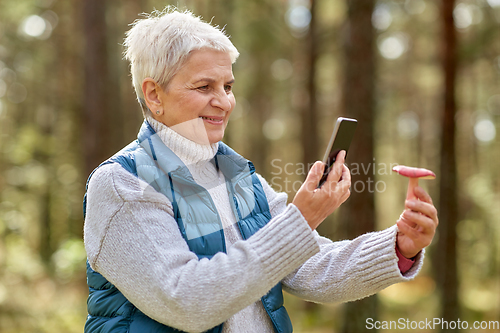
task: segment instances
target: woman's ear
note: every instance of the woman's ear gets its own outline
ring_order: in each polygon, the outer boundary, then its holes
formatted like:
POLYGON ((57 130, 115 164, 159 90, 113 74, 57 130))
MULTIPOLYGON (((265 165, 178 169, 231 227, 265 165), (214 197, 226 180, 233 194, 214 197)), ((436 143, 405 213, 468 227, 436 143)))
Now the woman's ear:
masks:
POLYGON ((162 102, 160 95, 160 91, 163 89, 151 78, 145 78, 142 83, 142 90, 144 97, 145 102, 148 107, 153 114, 159 114, 158 111, 162 112, 161 108, 162 102))

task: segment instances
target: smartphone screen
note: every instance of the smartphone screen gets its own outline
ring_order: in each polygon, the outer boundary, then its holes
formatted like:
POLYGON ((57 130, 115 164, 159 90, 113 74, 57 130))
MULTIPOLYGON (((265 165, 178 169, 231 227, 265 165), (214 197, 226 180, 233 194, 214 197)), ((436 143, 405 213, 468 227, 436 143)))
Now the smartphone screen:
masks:
POLYGON ((352 141, 357 124, 357 120, 348 118, 339 117, 336 122, 330 141, 324 156, 323 161, 326 165, 323 175, 319 183, 318 188, 325 182, 330 171, 336 159, 337 154, 342 150, 346 150, 346 157, 351 141, 352 141))

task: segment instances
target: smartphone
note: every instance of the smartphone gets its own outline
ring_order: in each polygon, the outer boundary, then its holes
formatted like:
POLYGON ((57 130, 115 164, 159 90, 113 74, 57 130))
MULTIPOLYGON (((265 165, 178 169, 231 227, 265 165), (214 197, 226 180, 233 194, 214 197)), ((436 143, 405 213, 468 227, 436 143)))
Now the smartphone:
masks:
POLYGON ((326 180, 329 173, 336 159, 337 154, 342 150, 346 150, 346 157, 350 145, 353 138, 354 134, 357 124, 357 120, 348 118, 339 117, 337 120, 322 162, 326 164, 325 168, 324 173, 317 187, 321 187, 326 180))

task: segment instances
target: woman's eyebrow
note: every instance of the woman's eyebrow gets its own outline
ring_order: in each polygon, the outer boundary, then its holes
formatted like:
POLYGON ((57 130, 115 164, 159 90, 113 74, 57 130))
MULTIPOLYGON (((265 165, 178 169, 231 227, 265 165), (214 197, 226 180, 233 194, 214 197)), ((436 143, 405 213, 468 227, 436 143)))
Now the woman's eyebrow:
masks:
MULTIPOLYGON (((217 81, 211 78, 202 78, 192 83, 197 84, 201 82, 213 83, 217 81)), ((226 84, 232 84, 236 81, 235 80, 234 78, 226 82, 226 84)))
POLYGON ((202 82, 206 82, 211 83, 215 82, 215 80, 210 78, 202 78, 198 80, 193 83, 196 84, 202 82))

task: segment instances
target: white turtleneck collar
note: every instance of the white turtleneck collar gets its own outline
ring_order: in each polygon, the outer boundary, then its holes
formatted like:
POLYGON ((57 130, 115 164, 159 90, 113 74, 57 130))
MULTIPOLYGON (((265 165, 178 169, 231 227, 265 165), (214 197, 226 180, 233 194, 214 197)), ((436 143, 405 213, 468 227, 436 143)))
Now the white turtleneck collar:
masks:
MULTIPOLYGON (((205 145, 197 143, 181 135, 169 127, 157 121, 152 117, 148 115, 146 119, 163 143, 177 155, 188 168, 196 183, 206 188, 212 196, 218 197, 222 195, 227 196, 226 188, 223 175, 211 161, 217 152, 218 148, 218 143, 209 144, 205 145)), ((231 224, 235 222, 234 218, 222 218, 227 221, 222 224, 231 224)), ((229 200, 227 197, 225 200, 229 200)))
POLYGON ((218 143, 216 143, 205 145, 197 143, 181 135, 167 126, 148 115, 146 116, 146 120, 155 131, 158 136, 166 146, 172 150, 186 165, 194 165, 206 162, 212 159, 215 155, 218 149, 218 143))

